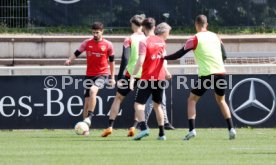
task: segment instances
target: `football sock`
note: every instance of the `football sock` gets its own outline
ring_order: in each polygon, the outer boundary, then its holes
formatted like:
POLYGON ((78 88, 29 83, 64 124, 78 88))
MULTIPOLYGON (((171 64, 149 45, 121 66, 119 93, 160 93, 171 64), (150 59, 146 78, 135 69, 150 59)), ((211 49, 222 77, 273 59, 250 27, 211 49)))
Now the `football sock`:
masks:
POLYGON ((232 127, 233 129, 233 123, 232 118, 230 118, 226 119, 226 120, 228 128, 229 132, 232 127))
POLYGON ((142 131, 147 129, 147 125, 146 125, 145 121, 143 121, 139 123, 141 131, 142 131))
POLYGON ((188 120, 189 122, 189 131, 193 131, 191 130, 195 129, 195 119, 190 119, 188 120))
POLYGON ((92 120, 92 118, 94 115, 92 111, 88 111, 88 115, 87 116, 90 120, 91 122, 92 120))
POLYGON ((113 129, 114 121, 115 120, 110 119, 109 120, 109 127, 112 127, 113 129))
POLYGON ((164 136, 164 126, 159 126, 159 137, 164 136))

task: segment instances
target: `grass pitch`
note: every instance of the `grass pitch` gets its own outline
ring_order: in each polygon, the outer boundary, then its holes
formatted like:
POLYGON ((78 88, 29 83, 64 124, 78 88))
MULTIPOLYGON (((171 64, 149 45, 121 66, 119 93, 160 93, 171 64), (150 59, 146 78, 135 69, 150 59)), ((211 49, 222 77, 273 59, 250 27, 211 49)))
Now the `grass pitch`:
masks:
POLYGON ((158 129, 151 129, 151 135, 139 141, 134 141, 130 138, 126 137, 127 129, 122 129, 114 130, 112 135, 106 138, 100 137, 102 130, 91 129, 89 137, 80 136, 76 135, 72 130, 28 130, 0 131, 0 165, 50 165, 54 164, 61 165, 102 165, 106 164, 115 165, 135 165, 150 164, 163 165, 208 164, 212 165, 217 164, 231 164, 235 165, 242 164, 248 165, 261 164, 269 165, 270 164, 276 164, 276 129, 256 129, 244 128, 242 129, 237 129, 237 138, 234 140, 228 140, 228 132, 224 129, 197 129, 197 137, 188 141, 183 141, 182 139, 188 130, 179 129, 171 131, 166 131, 167 141, 160 141, 156 140, 158 129))

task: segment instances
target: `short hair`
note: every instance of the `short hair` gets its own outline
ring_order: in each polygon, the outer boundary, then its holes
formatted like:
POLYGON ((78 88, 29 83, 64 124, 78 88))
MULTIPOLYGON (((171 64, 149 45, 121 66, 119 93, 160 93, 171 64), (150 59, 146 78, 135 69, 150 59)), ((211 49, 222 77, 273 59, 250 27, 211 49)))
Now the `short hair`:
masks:
POLYGON ((104 27, 103 23, 99 22, 94 22, 91 27, 92 30, 103 30, 104 28, 104 27))
POLYGON ((207 25, 207 17, 204 15, 198 15, 195 20, 195 23, 201 26, 202 28, 206 23, 207 25))
POLYGON ((151 30, 156 24, 156 22, 154 18, 149 17, 147 18, 142 22, 142 26, 148 30, 151 30))
POLYGON ((130 19, 130 23, 132 23, 139 27, 142 26, 142 23, 145 18, 145 15, 141 14, 142 15, 135 15, 130 19))
POLYGON ((158 35, 162 34, 171 30, 172 29, 170 25, 169 25, 165 22, 161 22, 163 23, 158 24, 155 29, 155 34, 158 35))

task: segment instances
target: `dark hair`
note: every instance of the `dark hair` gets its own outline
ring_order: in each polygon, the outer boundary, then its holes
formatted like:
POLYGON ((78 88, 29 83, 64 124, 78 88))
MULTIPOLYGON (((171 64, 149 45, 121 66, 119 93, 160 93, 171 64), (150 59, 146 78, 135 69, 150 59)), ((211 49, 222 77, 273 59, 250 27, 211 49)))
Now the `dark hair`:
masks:
POLYGON ((144 19, 145 19, 145 15, 141 14, 142 15, 135 15, 130 19, 130 23, 136 24, 135 25, 140 27, 141 26, 144 19))
POLYGON ((198 15, 195 20, 195 23, 201 26, 202 28, 206 23, 207 25, 207 17, 204 15, 198 15))
POLYGON ((100 22, 94 22, 91 27, 92 30, 103 30, 104 29, 104 25, 100 22))
POLYGON ((155 26, 156 22, 154 18, 149 17, 147 18, 142 22, 142 26, 148 30, 150 30, 155 26))

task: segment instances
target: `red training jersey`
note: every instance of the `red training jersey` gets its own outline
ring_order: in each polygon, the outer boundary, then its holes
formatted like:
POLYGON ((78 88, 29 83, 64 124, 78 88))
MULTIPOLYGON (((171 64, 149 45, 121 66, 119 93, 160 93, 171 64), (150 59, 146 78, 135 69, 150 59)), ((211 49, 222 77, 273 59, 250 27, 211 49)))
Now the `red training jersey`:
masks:
POLYGON ((165 70, 163 65, 164 61, 164 59, 158 54, 161 52, 165 52, 165 48, 166 46, 165 41, 161 38, 157 36, 150 36, 140 42, 139 47, 139 55, 145 55, 145 60, 142 67, 142 74, 141 79, 146 80, 165 80, 165 70))
POLYGON ((114 51, 112 43, 110 41, 103 39, 100 41, 96 41, 92 38, 93 39, 88 39, 84 41, 78 49, 81 52, 86 51, 87 64, 86 75, 89 76, 93 76, 104 75, 108 74, 108 57, 114 55, 114 51))

